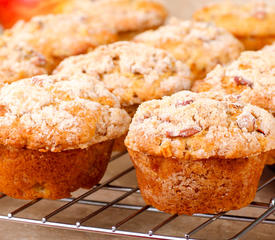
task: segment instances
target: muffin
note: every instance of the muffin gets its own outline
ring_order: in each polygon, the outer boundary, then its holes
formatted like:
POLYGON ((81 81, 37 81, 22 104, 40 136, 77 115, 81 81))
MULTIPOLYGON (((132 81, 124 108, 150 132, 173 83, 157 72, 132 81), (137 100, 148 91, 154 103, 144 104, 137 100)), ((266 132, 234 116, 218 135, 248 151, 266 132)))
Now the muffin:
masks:
POLYGON ((143 44, 130 42, 118 42, 108 45, 99 47, 87 54, 72 57, 68 58, 61 62, 54 72, 56 74, 64 74, 69 76, 77 72, 92 76, 103 82, 107 89, 119 98, 122 107, 133 117, 138 105, 143 102, 148 100, 160 98, 191 87, 191 80, 189 68, 183 63, 177 60, 167 52, 163 50, 154 48, 143 44))
POLYGON ((51 76, 43 75, 17 81, 3 86, 0 90, 0 153, 1 157, 0 166, 0 192, 4 193, 11 197, 23 199, 34 199, 39 198, 56 199, 69 197, 71 192, 81 187, 90 188, 97 184, 103 175, 109 160, 112 149, 113 139, 117 138, 126 133, 131 119, 126 112, 121 109, 117 98, 106 89, 103 85, 94 78, 79 74, 69 78, 61 75, 51 76))
POLYGON ((226 1, 207 6, 195 12, 193 16, 195 20, 202 21, 210 22, 214 22, 216 25, 224 28, 236 36, 244 45, 247 50, 257 50, 262 48, 262 47, 275 41, 275 28, 274 24, 275 18, 275 4, 271 1, 265 1, 267 2, 260 1, 244 3, 235 3, 231 1, 226 1))
POLYGON ((253 200, 266 158, 265 152, 275 149, 275 118, 265 110, 249 104, 244 104, 233 96, 224 96, 207 93, 194 93, 187 91, 182 91, 169 97, 165 97, 161 100, 154 100, 146 102, 140 105, 131 123, 125 142, 132 160, 136 169, 137 177, 141 193, 146 203, 170 214, 217 213, 234 209, 238 209, 247 205, 253 200))
POLYGON ((114 29, 118 34, 120 40, 127 40, 131 38, 136 34, 145 30, 155 28, 163 24, 167 16, 167 12, 163 5, 158 2, 154 0, 101 0, 97 1, 85 0, 73 0, 68 2, 68 4, 64 4, 59 11, 65 13, 74 13, 79 12, 87 14, 92 17, 103 22, 108 26, 114 29), (97 11, 93 11, 94 8, 97 11))
POLYGON ((212 70, 217 64, 225 64, 230 62, 239 57, 240 53, 243 49, 242 44, 233 36, 222 28, 219 28, 209 23, 190 21, 181 21, 174 18, 167 25, 163 26, 156 30, 147 31, 138 35, 134 39, 134 41, 143 43, 169 51, 173 56, 185 63, 190 67, 193 77, 195 80, 204 78, 206 74, 212 70))
POLYGON ((20 21, 13 27, 3 32, 0 38, 0 59, 4 59, 0 67, 0 76, 4 76, 0 81, 2 83, 16 81, 23 78, 31 77, 38 74, 50 73, 57 66, 60 61, 69 56, 85 53, 90 49, 102 44, 108 43, 117 40, 117 34, 103 23, 93 20, 82 14, 61 14, 59 15, 52 15, 38 16, 33 18, 28 22, 20 21))

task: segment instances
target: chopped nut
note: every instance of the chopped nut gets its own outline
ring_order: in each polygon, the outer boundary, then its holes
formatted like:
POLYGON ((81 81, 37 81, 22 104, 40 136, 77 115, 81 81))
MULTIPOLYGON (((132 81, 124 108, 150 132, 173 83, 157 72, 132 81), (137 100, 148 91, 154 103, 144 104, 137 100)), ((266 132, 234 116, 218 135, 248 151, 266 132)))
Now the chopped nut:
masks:
POLYGON ((237 85, 246 85, 250 87, 251 88, 253 87, 253 83, 252 82, 248 80, 243 78, 243 77, 236 76, 235 75, 234 80, 237 85))
POLYGON ((183 106, 188 105, 194 102, 191 98, 190 100, 188 100, 178 101, 176 104, 176 106, 183 106))
POLYGON ((33 61, 33 63, 37 65, 38 66, 44 66, 46 63, 46 59, 45 58, 42 54, 38 54, 37 56, 33 61))
POLYGON ((41 87, 43 86, 43 79, 39 77, 32 77, 31 80, 33 84, 38 86, 41 87))
POLYGON ((251 132, 255 130, 255 117, 250 113, 244 113, 240 115, 239 115, 237 119, 237 123, 240 128, 243 129, 243 128, 247 129, 248 132, 251 132))
POLYGON ((265 131, 259 128, 257 128, 256 131, 263 134, 264 135, 266 135, 265 131))
POLYGON ((253 15, 255 18, 262 20, 266 17, 267 14, 265 10, 261 9, 260 9, 256 11, 255 11, 253 15))
POLYGON ((167 131, 166 135, 169 137, 189 137, 194 135, 198 133, 202 130, 200 127, 192 127, 190 128, 189 128, 182 130, 178 131, 180 132, 167 131))

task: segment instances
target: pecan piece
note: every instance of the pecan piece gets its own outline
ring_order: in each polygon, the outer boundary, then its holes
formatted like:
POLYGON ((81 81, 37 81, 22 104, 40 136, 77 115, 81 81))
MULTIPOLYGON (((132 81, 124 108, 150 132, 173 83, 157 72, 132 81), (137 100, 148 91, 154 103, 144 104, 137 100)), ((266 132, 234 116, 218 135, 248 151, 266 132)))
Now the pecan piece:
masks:
POLYGON ((264 135, 266 135, 266 132, 263 130, 259 128, 257 128, 256 131, 264 135))
POLYGON ((240 115, 239 115, 237 119, 237 123, 239 127, 239 128, 243 129, 243 128, 247 129, 248 132, 251 132, 255 130, 255 122, 256 120, 254 116, 250 113, 244 113, 240 115))
POLYGON ((168 136, 166 137, 189 137, 194 135, 198 133, 202 130, 200 127, 192 127, 185 129, 181 130, 178 132, 171 131, 167 131, 166 135, 168 136))
POLYGON ((237 85, 246 85, 250 87, 251 88, 253 87, 253 83, 252 82, 248 80, 243 78, 243 77, 236 76, 235 75, 234 80, 237 85))
POLYGON ((190 104, 194 102, 194 100, 190 99, 191 100, 186 100, 178 101, 176 104, 176 106, 185 106, 190 104))
POLYGON ((263 9, 258 9, 258 10, 254 12, 253 16, 258 19, 261 20, 265 19, 265 18, 267 14, 267 12, 263 9))

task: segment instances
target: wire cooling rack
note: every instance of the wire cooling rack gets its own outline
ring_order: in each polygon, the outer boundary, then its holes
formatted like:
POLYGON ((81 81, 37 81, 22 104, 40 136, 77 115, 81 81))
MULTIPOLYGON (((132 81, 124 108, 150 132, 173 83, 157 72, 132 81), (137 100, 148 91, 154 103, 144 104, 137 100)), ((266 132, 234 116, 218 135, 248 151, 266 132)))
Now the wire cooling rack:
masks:
MULTIPOLYGON (((168 215, 148 205, 125 203, 125 200, 139 194, 138 186, 131 187, 127 186, 119 186, 113 183, 135 170, 131 164, 128 168, 121 170, 93 188, 83 193, 76 197, 63 199, 58 201, 61 205, 41 217, 36 216, 28 217, 26 213, 32 207, 44 201, 48 201, 50 205, 57 202, 42 199, 38 199, 22 203, 18 205, 10 207, 12 210, 5 214, 0 213, 0 220, 18 222, 32 224, 54 228, 68 229, 70 230, 92 232, 115 235, 153 239, 179 240, 185 239, 207 239, 207 236, 200 238, 193 237, 195 235, 216 222, 221 220, 242 222, 247 223, 246 226, 237 232, 230 232, 231 237, 226 239, 240 239, 257 225, 260 224, 267 226, 268 225, 273 227, 273 234, 275 231, 275 218, 271 216, 275 211, 275 193, 273 190, 273 196, 268 196, 267 202, 254 201, 247 207, 250 209, 262 209, 260 216, 249 216, 246 214, 231 214, 233 211, 216 214, 195 214, 191 217, 196 219, 195 226, 187 231, 182 231, 176 235, 170 234, 160 234, 161 230, 166 227, 171 227, 174 221, 177 221, 178 218, 188 218, 189 216, 168 215), (136 219, 141 215, 146 213, 149 214, 148 219, 153 213, 163 214, 162 219, 158 222, 154 222, 155 225, 144 231, 132 231, 124 227, 128 223, 136 219), (127 210, 127 214, 119 219, 111 219, 114 221, 108 227, 94 226, 97 221, 93 221, 90 225, 90 220, 111 209, 119 209, 119 211, 123 211, 127 210), (88 210, 83 217, 73 216, 77 219, 73 222, 69 222, 58 220, 53 220, 56 216, 69 209, 76 206, 94 207, 88 210), (117 198, 107 201, 92 200, 88 198, 99 193, 100 191, 104 191, 108 193, 114 193, 119 194, 117 198)), ((275 177, 274 175, 259 186, 258 192, 269 186, 275 182, 275 177)), ((125 152, 112 157, 111 161, 114 161, 126 154, 125 152)), ((9 199, 6 195, 0 193, 0 202, 9 199)), ((274 235, 270 235, 271 240, 274 235)), ((219 239, 223 239, 221 236, 219 239)))

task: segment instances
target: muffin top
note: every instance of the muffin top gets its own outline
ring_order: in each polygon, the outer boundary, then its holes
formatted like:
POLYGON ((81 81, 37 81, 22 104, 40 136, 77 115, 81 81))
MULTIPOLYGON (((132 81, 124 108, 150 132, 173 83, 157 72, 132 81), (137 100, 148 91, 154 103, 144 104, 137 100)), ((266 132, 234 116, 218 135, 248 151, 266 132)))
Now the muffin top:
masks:
POLYGON ((141 44, 129 42, 119 42, 112 44, 98 47, 93 51, 87 54, 71 57, 64 60, 53 73, 61 73, 69 75, 79 72, 89 75, 95 76, 115 95, 120 99, 122 106, 128 106, 140 103, 144 101, 162 97, 184 89, 190 89, 191 81, 189 68, 184 64, 176 59, 165 51, 141 44))
POLYGON ((185 159, 193 159, 222 158, 229 159, 242 158, 259 154, 275 148, 275 118, 265 110, 258 107, 240 102, 236 97, 230 95, 224 96, 208 93, 195 93, 187 91, 182 91, 169 97, 165 97, 161 100, 153 100, 141 104, 136 113, 130 126, 129 132, 125 141, 126 146, 130 149, 151 155, 163 157, 173 157, 185 159))
POLYGON ((226 67, 218 66, 211 72, 208 75, 205 80, 194 82, 193 90, 198 92, 207 91, 211 91, 215 92, 217 91, 229 94, 239 94, 242 101, 264 108, 274 114, 275 112, 275 48, 272 46, 260 51, 251 51, 243 52, 239 58, 226 67))
POLYGON ((95 1, 87 0, 71 0, 68 4, 64 4, 60 12, 71 13, 79 12, 83 13, 83 12, 94 18, 99 19, 107 25, 113 28, 116 32, 121 33, 131 31, 141 31, 147 29, 158 27, 159 25, 163 24, 167 16, 167 12, 163 5, 158 2, 154 0, 99 0, 95 1), (96 9, 96 11, 91 11, 91 9, 96 9))
POLYGON ((156 30, 147 31, 138 35, 134 39, 134 41, 149 44, 149 45, 167 50, 178 59, 186 63, 190 68, 194 75, 194 78, 198 79, 203 77, 218 64, 225 64, 237 58, 243 49, 242 45, 234 36, 223 29, 209 23, 192 21, 181 21, 174 18, 166 25, 161 27, 156 30))
POLYGON ((205 7, 197 11, 193 16, 195 20, 213 22, 218 26, 223 27, 232 33, 237 36, 264 36, 275 35, 275 28, 274 24, 275 18, 275 5, 273 1, 248 1, 248 3, 235 3, 231 1, 223 1, 225 2, 216 3, 205 7))
MULTIPOLYGON (((18 61, 13 61, 14 55, 23 55, 20 61, 25 63, 25 59, 29 59, 21 53, 27 51, 31 48, 42 56, 43 54, 47 60, 47 68, 45 71, 49 72, 55 68, 58 63, 66 57, 87 52, 89 49, 105 43, 116 41, 116 34, 103 23, 93 20, 82 14, 61 14, 59 15, 47 15, 34 17, 29 22, 20 21, 11 28, 3 32, 3 33, 0 37, 0 42, 5 43, 4 50, 2 50, 3 46, 0 46, 1 57, 6 59, 9 66, 6 67, 11 69, 10 76, 12 77, 5 82, 11 82, 20 79, 20 78, 13 74, 18 71, 11 65, 16 65, 18 61), (17 49, 13 48, 18 45, 23 48, 19 54, 17 49), (26 46, 26 50, 21 46, 26 46)), ((31 77, 34 75, 22 76, 25 77, 31 77)))
POLYGON ((10 84, 6 85, 0 89, 0 144, 14 147, 56 152, 71 149, 86 148, 93 144, 119 137, 127 131, 130 122, 130 118, 124 110, 120 109, 120 105, 116 97, 105 88, 102 83, 91 77, 79 74, 68 78, 60 75, 51 76, 43 75, 17 81, 10 84))
POLYGON ((0 38, 0 85, 3 85, 4 83, 8 83, 27 77, 42 74, 46 74, 49 70, 51 64, 49 60, 42 54, 33 49, 32 47, 22 42, 15 43, 6 41, 7 39, 0 38))

